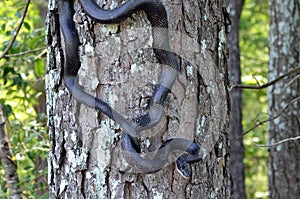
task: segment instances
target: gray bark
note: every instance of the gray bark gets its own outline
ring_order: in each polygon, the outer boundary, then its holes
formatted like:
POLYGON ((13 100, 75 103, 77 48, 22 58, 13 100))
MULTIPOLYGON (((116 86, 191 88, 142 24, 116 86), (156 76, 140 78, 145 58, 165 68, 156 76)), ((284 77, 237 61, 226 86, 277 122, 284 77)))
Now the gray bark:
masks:
MULTIPOLYGON (((47 21, 48 47, 48 67, 46 77, 47 109, 49 132, 51 139, 52 148, 49 159, 49 188, 51 198, 197 198, 229 198, 230 192, 228 141, 227 137, 228 111, 226 40, 223 10, 225 4, 223 0, 205 1, 198 1, 190 0, 162 1, 167 9, 169 19, 170 43, 175 52, 182 56, 182 70, 169 95, 165 107, 166 115, 158 125, 143 135, 140 142, 143 153, 159 147, 162 141, 175 137, 179 137, 196 141, 207 151, 204 159, 198 163, 193 165, 193 176, 189 179, 182 178, 178 173, 173 164, 153 174, 140 174, 125 172, 128 167, 120 148, 120 136, 122 132, 119 125, 102 114, 73 100, 64 86, 62 82, 61 70, 62 52, 59 48, 60 43, 55 0, 49 0, 49 13, 47 21)), ((143 12, 138 12, 121 24, 113 25, 105 25, 92 22, 76 3, 76 14, 75 18, 81 42, 80 53, 82 64, 79 74, 79 81, 85 90, 109 103, 115 109, 128 118, 133 118, 147 111, 147 105, 151 97, 154 86, 157 82, 160 68, 151 49, 151 27, 143 12)), ((107 9, 112 9, 122 1, 97 1, 107 9)))
MULTIPOLYGON (((269 45, 270 52, 269 77, 270 81, 292 69, 299 65, 299 1, 295 0, 269 0, 270 11, 270 22, 269 45)), ((292 103, 290 102, 299 96, 299 79, 294 79, 296 74, 285 79, 270 87, 268 91, 269 114, 272 117, 280 116, 269 122, 269 144, 274 144, 284 139, 299 136, 300 131, 299 116, 300 105, 298 100, 292 103)), ((300 140, 283 143, 274 147, 270 147, 269 152, 269 167, 268 169, 270 198, 299 198, 300 194, 300 144, 300 140)))
MULTIPOLYGON (((233 193, 232 198, 238 199, 242 199, 246 198, 245 188, 244 159, 244 147, 243 143, 242 110, 242 89, 233 89, 229 91, 230 95, 230 105, 231 113, 229 127, 229 137, 231 142, 232 142, 230 150, 230 167, 232 182, 232 191, 233 193)), ((233 0, 228 1, 230 10, 231 24, 231 30, 228 36, 229 60, 228 59, 229 76, 230 84, 234 85, 241 84, 240 52, 239 43, 239 27, 240 17, 244 1, 242 0, 239 1, 233 0)))

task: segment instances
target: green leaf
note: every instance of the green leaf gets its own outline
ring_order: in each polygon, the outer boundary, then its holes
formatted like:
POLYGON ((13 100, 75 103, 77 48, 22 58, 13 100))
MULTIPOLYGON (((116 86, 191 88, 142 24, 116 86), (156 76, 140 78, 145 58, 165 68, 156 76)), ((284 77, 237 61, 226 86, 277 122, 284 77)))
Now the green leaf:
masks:
POLYGON ((10 36, 12 33, 10 30, 8 31, 6 31, 5 35, 8 36, 10 36))
POLYGON ((10 73, 14 73, 15 72, 13 67, 5 67, 3 72, 3 76, 4 78, 10 73))
POLYGON ((1 188, 1 189, 5 194, 7 191, 7 185, 6 181, 2 181, 1 188))
POLYGON ((6 27, 6 23, 5 23, 1 25, 1 30, 4 31, 5 31, 6 27))
POLYGON ((30 31, 31 29, 31 27, 29 23, 25 22, 24 23, 24 27, 28 30, 30 31))
POLYGON ((44 64, 44 60, 42 59, 37 59, 35 62, 34 68, 37 75, 40 77, 44 74, 45 70, 44 64))
POLYGON ((19 11, 15 13, 15 16, 19 18, 23 17, 22 16, 22 12, 19 11))
POLYGON ((25 170, 32 170, 33 169, 31 165, 28 165, 23 168, 25 170))
POLYGON ((13 85, 17 85, 19 87, 22 85, 23 81, 22 77, 19 75, 17 77, 13 78, 13 85))
POLYGON ((11 113, 12 115, 13 110, 12 112, 12 107, 11 106, 6 104, 2 104, 2 109, 5 116, 6 117, 8 117, 11 113))
MULTIPOLYGON (((28 157, 32 160, 36 158, 37 154, 36 153, 32 151, 28 151, 27 153, 28 157)), ((31 169, 31 167, 27 166, 28 169, 31 169)))

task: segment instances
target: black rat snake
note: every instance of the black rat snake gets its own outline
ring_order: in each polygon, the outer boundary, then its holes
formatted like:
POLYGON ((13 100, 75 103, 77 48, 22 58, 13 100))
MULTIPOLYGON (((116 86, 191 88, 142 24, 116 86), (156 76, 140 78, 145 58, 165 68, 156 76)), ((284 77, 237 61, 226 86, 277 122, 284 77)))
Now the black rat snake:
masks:
POLYGON ((154 126, 160 121, 164 114, 164 102, 178 74, 180 68, 176 57, 169 45, 167 13, 162 3, 158 0, 129 0, 123 4, 112 10, 105 10, 99 7, 94 0, 79 0, 83 9, 92 19, 101 23, 110 24, 120 23, 126 19, 134 12, 138 10, 143 10, 147 15, 147 17, 151 24, 153 41, 152 47, 156 57, 162 68, 158 83, 155 88, 149 106, 150 107, 148 113, 139 117, 133 119, 129 122, 113 109, 105 102, 87 93, 79 86, 77 78, 78 71, 80 67, 79 50, 78 51, 79 41, 78 34, 73 20, 74 10, 73 6, 74 0, 58 0, 59 21, 64 40, 64 81, 66 86, 76 100, 88 106, 100 111, 121 125, 123 132, 121 145, 125 159, 132 168, 142 173, 149 173, 157 171, 161 169, 168 164, 176 161, 177 168, 183 176, 188 177, 191 175, 190 164, 199 161, 202 156, 200 146, 186 139, 175 138, 165 141, 157 151, 152 159, 142 158, 139 153, 139 149, 136 139, 141 131, 148 129, 154 126))

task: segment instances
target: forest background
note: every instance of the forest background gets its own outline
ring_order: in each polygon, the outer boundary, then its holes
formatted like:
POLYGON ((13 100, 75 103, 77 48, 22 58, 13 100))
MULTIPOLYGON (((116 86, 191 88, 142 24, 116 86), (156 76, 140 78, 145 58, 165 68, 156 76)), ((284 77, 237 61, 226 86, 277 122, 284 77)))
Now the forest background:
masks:
MULTIPOLYGON (((0 100, 6 119, 7 128, 14 161, 16 162, 18 175, 24 196, 28 198, 48 198, 47 187, 47 157, 50 146, 46 127, 47 123, 45 106, 44 77, 46 58, 47 54, 45 40, 45 26, 44 21, 47 10, 47 2, 37 0, 27 1, 11 1, 0 1, 0 100), (24 10, 29 2, 29 8, 23 21, 24 10), (21 25, 18 35, 14 33, 20 23, 21 25), (4 52, 9 49, 8 53, 4 52)), ((243 84, 251 85, 263 84, 267 82, 268 64, 268 33, 269 29, 268 8, 268 1, 254 0, 246 0, 243 7, 240 24, 240 39, 242 78, 243 84)), ((254 144, 267 144, 267 122, 250 131, 243 139, 245 150, 245 157, 244 161, 245 167, 247 198, 268 198, 268 187, 267 170, 268 154, 267 149, 254 144)), ((243 126, 244 132, 267 118, 267 97, 266 90, 243 90, 243 126)), ((0 183, 1 187, 0 198, 8 197, 7 182, 0 162, 0 183)))

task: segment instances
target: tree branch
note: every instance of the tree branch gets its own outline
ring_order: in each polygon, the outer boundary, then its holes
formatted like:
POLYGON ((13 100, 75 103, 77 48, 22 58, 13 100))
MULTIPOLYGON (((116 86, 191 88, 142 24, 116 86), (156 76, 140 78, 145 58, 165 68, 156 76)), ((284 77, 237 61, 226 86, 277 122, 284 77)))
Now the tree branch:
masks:
POLYGON ((289 106, 295 102, 300 100, 300 97, 298 97, 296 98, 291 101, 281 110, 279 114, 275 116, 268 119, 262 121, 258 123, 245 132, 240 136, 234 139, 231 143, 232 144, 236 143, 235 142, 243 137, 259 126, 260 126, 269 121, 275 120, 276 119, 281 116, 281 115, 289 106))
POLYGON ((265 84, 256 86, 250 85, 243 85, 239 84, 233 85, 229 88, 231 89, 235 88, 246 89, 257 89, 259 90, 264 89, 272 85, 273 85, 281 80, 286 77, 296 72, 300 71, 300 66, 297 67, 292 69, 286 73, 280 76, 272 81, 269 82, 265 84))
POLYGON ((4 56, 4 57, 8 58, 13 57, 21 56, 32 53, 44 50, 46 49, 46 47, 42 47, 40 48, 34 49, 18 53, 14 54, 8 54, 4 56))
POLYGON ((25 17, 27 13, 30 2, 30 0, 27 0, 26 4, 24 8, 23 14, 19 23, 17 27, 14 32, 13 36, 9 44, 0 56, 0 59, 4 58, 8 52, 11 48, 14 43, 19 32, 21 28, 24 21, 25 17))
POLYGON ((281 144, 285 142, 291 141, 295 141, 300 139, 300 136, 299 136, 292 138, 288 138, 280 141, 276 143, 268 145, 262 145, 254 144, 254 146, 261 147, 273 147, 281 144))

